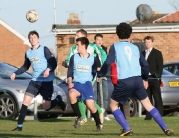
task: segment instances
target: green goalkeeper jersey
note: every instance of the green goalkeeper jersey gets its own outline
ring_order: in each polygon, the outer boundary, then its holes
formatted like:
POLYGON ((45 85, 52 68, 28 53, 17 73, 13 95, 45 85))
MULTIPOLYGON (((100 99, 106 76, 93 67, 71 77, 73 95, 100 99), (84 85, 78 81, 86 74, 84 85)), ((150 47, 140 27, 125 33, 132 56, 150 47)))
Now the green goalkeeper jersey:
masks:
MULTIPOLYGON (((88 47, 87 48, 87 52, 94 55, 96 57, 98 54, 99 58, 99 59, 101 63, 101 65, 104 63, 107 57, 107 55, 103 49, 101 49, 103 48, 99 46, 94 43, 89 43, 88 47)), ((76 46, 77 45, 73 45, 71 48, 65 61, 66 61, 67 65, 69 65, 69 63, 71 56, 79 52, 77 51, 76 46)))

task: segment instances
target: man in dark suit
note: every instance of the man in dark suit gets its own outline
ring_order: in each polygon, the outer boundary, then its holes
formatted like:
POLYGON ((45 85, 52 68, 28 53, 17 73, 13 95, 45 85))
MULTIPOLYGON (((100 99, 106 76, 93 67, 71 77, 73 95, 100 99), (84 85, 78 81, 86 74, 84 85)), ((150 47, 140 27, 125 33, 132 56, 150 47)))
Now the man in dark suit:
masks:
MULTIPOLYGON (((149 78, 148 82, 149 86, 147 89, 148 96, 152 104, 154 98, 155 106, 159 111, 162 116, 163 112, 163 104, 161 94, 160 85, 161 79, 160 79, 162 74, 163 66, 163 57, 161 51, 158 50, 153 47, 153 43, 154 39, 152 36, 146 36, 144 39, 145 44, 146 46, 146 50, 142 52, 142 53, 147 61, 149 65, 149 78)), ((151 120, 151 116, 147 111, 146 115, 145 120, 151 120)))

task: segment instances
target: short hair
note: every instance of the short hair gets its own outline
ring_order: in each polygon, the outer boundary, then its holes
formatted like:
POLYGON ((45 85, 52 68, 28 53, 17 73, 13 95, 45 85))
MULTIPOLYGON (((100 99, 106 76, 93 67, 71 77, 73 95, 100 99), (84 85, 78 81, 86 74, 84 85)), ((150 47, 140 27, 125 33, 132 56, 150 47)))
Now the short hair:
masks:
POLYGON ((146 38, 145 36, 143 40, 145 41, 146 40, 151 40, 153 42, 154 41, 154 37, 152 36, 146 36, 146 38))
POLYGON ((84 37, 79 37, 81 38, 77 38, 76 41, 77 42, 81 42, 82 45, 85 45, 86 50, 89 44, 89 42, 88 38, 84 37))
POLYGON ((96 40, 97 37, 99 37, 103 38, 103 35, 101 34, 97 34, 94 36, 94 40, 96 40))
POLYGON ((83 29, 78 30, 76 33, 80 33, 79 32, 85 36, 86 38, 87 36, 87 32, 83 29))
POLYGON ((120 23, 118 26, 117 24, 116 31, 117 36, 118 34, 119 39, 126 39, 130 38, 130 36, 132 32, 132 27, 128 24, 124 22, 120 23))
POLYGON ((28 35, 28 37, 29 39, 31 35, 36 35, 39 39, 39 33, 38 35, 37 31, 33 30, 34 31, 30 31, 28 35))

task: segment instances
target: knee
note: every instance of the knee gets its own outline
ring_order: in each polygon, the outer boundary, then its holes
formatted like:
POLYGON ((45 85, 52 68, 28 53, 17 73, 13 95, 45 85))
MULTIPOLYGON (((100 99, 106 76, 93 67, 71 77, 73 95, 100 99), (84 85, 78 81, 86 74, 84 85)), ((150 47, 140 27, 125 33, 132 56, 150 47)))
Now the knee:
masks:
POLYGON ((110 102, 109 106, 112 112, 119 108, 118 104, 115 104, 110 102))
POLYGON ((97 111, 97 110, 94 105, 87 105, 87 106, 91 113, 92 112, 93 113, 97 111))
POLYGON ((73 91, 69 91, 69 98, 71 99, 76 98, 75 95, 75 93, 73 91))
POLYGON ((25 106, 29 106, 31 101, 27 100, 24 100, 22 104, 27 105, 25 106))

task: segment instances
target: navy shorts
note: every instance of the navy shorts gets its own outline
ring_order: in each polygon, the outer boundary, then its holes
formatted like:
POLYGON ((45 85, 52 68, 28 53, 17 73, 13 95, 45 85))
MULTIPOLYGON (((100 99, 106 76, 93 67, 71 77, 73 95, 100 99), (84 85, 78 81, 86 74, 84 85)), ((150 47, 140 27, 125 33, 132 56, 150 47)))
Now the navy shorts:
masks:
POLYGON ((51 99, 53 92, 53 81, 46 82, 42 82, 36 81, 31 80, 29 83, 29 84, 26 90, 27 93, 32 94, 35 98, 38 94, 42 94, 40 95, 42 96, 44 100, 51 101, 51 99))
POLYGON ((122 104, 126 102, 129 99, 127 98, 133 97, 139 100, 142 100, 146 98, 147 97, 147 93, 145 88, 144 87, 142 78, 138 76, 134 77, 132 77, 125 79, 118 80, 118 82, 115 86, 114 84, 114 89, 112 94, 111 97, 114 100, 122 104))
POLYGON ((72 82, 74 83, 74 87, 73 88, 77 90, 81 95, 79 98, 80 99, 82 99, 82 101, 87 101, 85 100, 93 99, 94 101, 94 93, 92 85, 93 84, 89 81, 88 81, 83 84, 78 82, 72 82))

